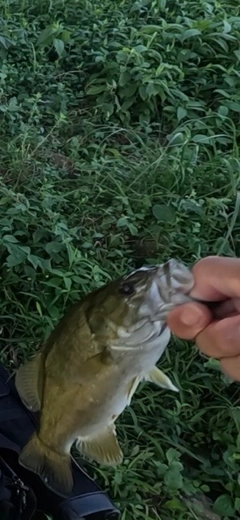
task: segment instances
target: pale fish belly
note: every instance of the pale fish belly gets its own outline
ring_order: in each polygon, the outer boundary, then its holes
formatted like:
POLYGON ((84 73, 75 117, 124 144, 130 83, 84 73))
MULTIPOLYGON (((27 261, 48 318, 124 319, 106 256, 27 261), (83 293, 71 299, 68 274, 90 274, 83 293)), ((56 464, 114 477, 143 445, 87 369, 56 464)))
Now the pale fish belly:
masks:
MULTIPOLYGON (((129 391, 132 385, 133 378, 130 378, 120 374, 113 373, 109 373, 107 381, 105 380, 101 385, 99 381, 96 387, 97 388, 89 387, 89 394, 91 397, 88 402, 88 409, 82 410, 79 415, 79 419, 80 425, 77 436, 83 439, 87 437, 95 436, 99 432, 103 430, 108 426, 114 423, 118 416, 121 415, 125 408, 130 404, 129 391)), ((136 389, 142 377, 138 382, 136 381, 136 389)))
POLYGON ((78 432, 78 437, 81 438, 92 436, 101 431, 114 422, 118 416, 122 414, 126 407, 130 405, 133 396, 139 384, 155 365, 163 353, 168 343, 170 336, 169 329, 166 328, 160 337, 155 338, 148 343, 144 344, 144 348, 137 348, 134 350, 124 351, 118 353, 117 365, 106 367, 106 371, 98 379, 96 383, 90 383, 88 392, 89 400, 86 412, 82 410, 79 417, 81 426, 78 432), (84 421, 84 416, 87 411, 86 418, 84 421))

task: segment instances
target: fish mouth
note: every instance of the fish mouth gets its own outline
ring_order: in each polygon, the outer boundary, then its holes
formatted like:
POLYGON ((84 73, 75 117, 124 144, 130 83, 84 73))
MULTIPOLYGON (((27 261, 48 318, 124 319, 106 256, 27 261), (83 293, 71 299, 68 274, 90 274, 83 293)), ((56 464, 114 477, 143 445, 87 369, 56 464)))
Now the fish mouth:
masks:
POLYGON ((194 278, 190 269, 182 263, 173 258, 165 263, 157 266, 155 278, 161 303, 158 308, 158 315, 160 319, 167 319, 168 313, 180 305, 192 301, 192 299, 189 295, 194 285, 194 278))

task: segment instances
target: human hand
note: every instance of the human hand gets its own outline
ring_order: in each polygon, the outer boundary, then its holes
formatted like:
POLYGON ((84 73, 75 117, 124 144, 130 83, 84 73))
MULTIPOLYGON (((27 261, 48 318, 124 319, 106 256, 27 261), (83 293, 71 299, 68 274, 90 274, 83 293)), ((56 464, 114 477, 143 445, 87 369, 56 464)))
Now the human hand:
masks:
POLYGON ((214 313, 205 305, 201 303, 188 303, 178 307, 169 313, 168 324, 174 334, 183 339, 194 339, 197 345, 201 351, 210 357, 216 358, 220 360, 224 372, 234 379, 240 382, 240 259, 209 256, 196 263, 192 270, 196 283, 190 295, 195 299, 207 301, 220 301, 214 313))

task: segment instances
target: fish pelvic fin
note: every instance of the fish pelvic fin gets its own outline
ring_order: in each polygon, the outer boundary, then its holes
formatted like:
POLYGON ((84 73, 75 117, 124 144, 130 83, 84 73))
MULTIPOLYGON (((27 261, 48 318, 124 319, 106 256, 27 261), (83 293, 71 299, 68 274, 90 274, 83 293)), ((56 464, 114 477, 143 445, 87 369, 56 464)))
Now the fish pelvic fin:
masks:
POLYGON ((102 432, 97 434, 96 433, 96 437, 92 437, 87 440, 79 439, 76 444, 76 447, 81 454, 87 457, 96 461, 97 463, 110 466, 115 466, 121 463, 123 459, 123 454, 118 442, 114 425, 112 425, 102 432))
POLYGON ((71 493, 73 486, 73 480, 71 466, 71 459, 70 455, 62 454, 55 452, 41 441, 42 440, 35 433, 33 436, 23 449, 19 457, 19 462, 22 466, 38 475, 43 481, 48 488, 62 495, 67 496, 71 493))
POLYGON ((41 405, 41 399, 39 393, 39 382, 40 376, 39 372, 41 363, 41 355, 37 354, 34 358, 24 364, 20 366, 16 373, 15 382, 16 388, 21 399, 24 405, 29 409, 34 412, 40 411, 41 405))
POLYGON ((145 381, 147 381, 153 383, 159 387, 171 390, 175 392, 179 392, 178 388, 173 384, 169 377, 164 374, 161 370, 156 367, 155 367, 144 377, 145 381))

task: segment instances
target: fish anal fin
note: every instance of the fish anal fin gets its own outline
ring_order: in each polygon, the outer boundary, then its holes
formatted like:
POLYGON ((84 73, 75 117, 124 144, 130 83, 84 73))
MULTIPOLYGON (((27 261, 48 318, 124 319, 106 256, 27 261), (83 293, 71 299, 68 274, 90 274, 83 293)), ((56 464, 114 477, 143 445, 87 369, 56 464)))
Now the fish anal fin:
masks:
POLYGON ((114 426, 111 426, 105 430, 94 437, 89 438, 85 440, 79 438, 76 444, 76 447, 81 454, 89 458, 94 460, 100 464, 113 466, 117 465, 121 463, 123 459, 123 454, 118 442, 116 435, 114 426))
POLYGON ((73 480, 71 466, 71 459, 70 455, 61 454, 54 451, 43 443, 35 433, 33 436, 23 449, 19 457, 19 463, 25 468, 33 472, 39 476, 48 488, 62 495, 67 496, 71 493, 73 486, 73 480))
POLYGON ((178 388, 173 384, 169 377, 164 374, 161 370, 156 367, 154 367, 145 377, 144 379, 149 382, 153 383, 159 387, 171 390, 175 392, 179 392, 178 388))
POLYGON ((16 388, 21 399, 24 405, 29 409, 34 412, 39 411, 41 407, 41 397, 39 394, 39 386, 40 376, 39 372, 41 360, 41 354, 37 354, 34 358, 22 365, 20 367, 16 372, 15 381, 16 388))

